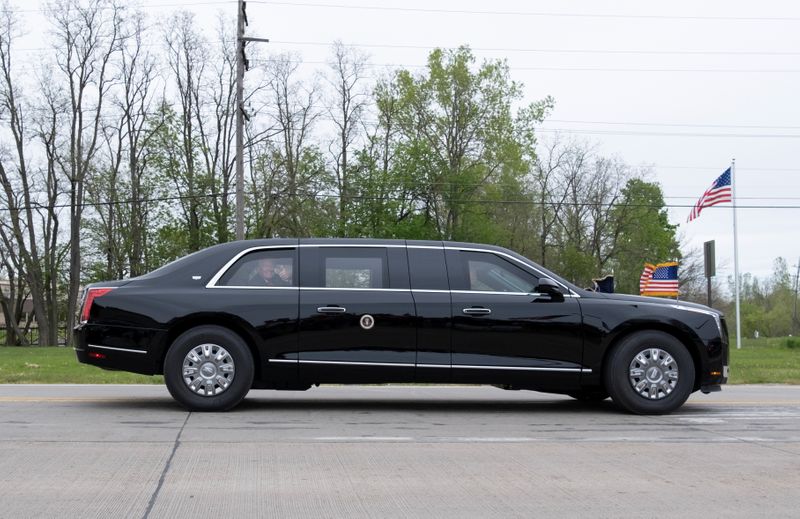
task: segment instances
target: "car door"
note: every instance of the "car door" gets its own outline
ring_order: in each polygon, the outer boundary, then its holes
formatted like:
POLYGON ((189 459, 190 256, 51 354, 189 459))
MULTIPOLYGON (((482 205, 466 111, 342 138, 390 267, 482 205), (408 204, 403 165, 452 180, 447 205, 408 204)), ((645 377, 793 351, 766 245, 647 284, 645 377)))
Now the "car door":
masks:
POLYGON ((453 381, 538 386, 553 384, 562 387, 570 382, 578 383, 581 371, 582 346, 580 306, 576 298, 535 293, 539 280, 535 272, 512 256, 500 252, 448 247, 446 251, 447 266, 452 289, 452 375, 453 381))
POLYGON ((416 336, 414 324, 414 306, 408 282, 408 268, 404 246, 351 246, 322 244, 318 245, 309 244, 300 248, 301 275, 299 352, 300 378, 310 383, 329 382, 384 382, 413 380, 416 349, 416 336))
POLYGON ((261 378, 276 386, 293 384, 297 382, 298 366, 297 347, 298 335, 298 309, 299 299, 297 277, 297 248, 296 244, 254 247, 239 254, 210 281, 206 288, 212 289, 204 300, 195 305, 207 305, 209 316, 213 313, 225 314, 236 321, 240 321, 255 331, 260 338, 262 359, 255 359, 261 363, 261 378))
POLYGON ((418 241, 408 241, 407 246, 410 280, 416 311, 417 341, 417 360, 416 380, 420 382, 446 382, 450 381, 451 357, 451 327, 452 321, 451 296, 442 242, 418 241))

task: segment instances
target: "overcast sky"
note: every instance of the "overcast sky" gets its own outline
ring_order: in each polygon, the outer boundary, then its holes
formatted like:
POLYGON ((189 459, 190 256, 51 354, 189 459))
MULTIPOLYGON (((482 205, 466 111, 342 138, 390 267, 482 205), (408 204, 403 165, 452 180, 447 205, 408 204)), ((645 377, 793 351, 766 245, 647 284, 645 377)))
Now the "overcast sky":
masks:
MULTIPOLYGON (((374 64, 423 65, 431 47, 469 45, 480 58, 507 58, 515 80, 522 82, 529 101, 552 95, 557 105, 542 129, 543 138, 555 129, 576 133, 596 144, 605 155, 616 155, 632 165, 654 165, 655 179, 662 184, 668 204, 690 205, 735 158, 738 204, 800 206, 800 102, 800 1, 686 1, 659 2, 623 1, 536 1, 408 0, 382 3, 376 0, 321 0, 270 2, 248 1, 249 35, 271 38, 265 52, 293 51, 301 53, 309 68, 322 68, 334 40, 363 47, 374 64)), ((795 266, 800 255, 799 209, 741 209, 739 213, 740 270, 761 276, 770 274, 774 257, 782 256, 795 266)), ((703 240, 717 240, 718 274, 725 275, 733 271, 732 211, 728 208, 708 208, 699 219, 685 225, 689 208, 670 208, 670 216, 691 245, 702 247, 703 240)), ((183 0, 144 0, 141 4, 156 17, 185 5, 210 27, 220 9, 235 15, 235 2, 187 2, 183 0)), ((43 41, 41 13, 22 13, 29 33, 25 42, 43 41)), ((18 3, 23 10, 34 5, 18 3)))

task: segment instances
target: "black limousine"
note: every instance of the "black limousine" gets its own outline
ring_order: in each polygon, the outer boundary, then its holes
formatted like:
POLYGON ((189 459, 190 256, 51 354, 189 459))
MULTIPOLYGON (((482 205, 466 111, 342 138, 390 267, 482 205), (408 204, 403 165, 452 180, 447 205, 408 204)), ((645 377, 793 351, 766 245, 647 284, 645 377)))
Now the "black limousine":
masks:
POLYGON ((171 395, 188 410, 225 411, 237 405, 251 389, 302 390, 321 383, 384 383, 399 382, 481 384, 565 394, 582 400, 599 401, 610 396, 617 405, 633 413, 664 414, 681 406, 693 391, 714 392, 727 382, 729 345, 725 321, 720 313, 702 305, 645 297, 585 291, 510 250, 490 245, 433 241, 329 239, 265 239, 227 243, 199 251, 137 278, 93 284, 85 289, 79 324, 75 330, 77 360, 100 367, 146 374, 163 374, 171 395))

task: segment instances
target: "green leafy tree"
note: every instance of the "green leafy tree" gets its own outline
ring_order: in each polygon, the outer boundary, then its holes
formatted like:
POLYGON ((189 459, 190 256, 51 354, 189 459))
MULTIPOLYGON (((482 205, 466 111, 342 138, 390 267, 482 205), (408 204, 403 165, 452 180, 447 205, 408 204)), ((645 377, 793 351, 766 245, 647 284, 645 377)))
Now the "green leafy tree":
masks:
POLYGON ((610 263, 614 266, 615 280, 618 291, 628 293, 638 293, 639 278, 645 262, 654 263, 681 259, 681 255, 676 234, 677 226, 669 223, 668 215, 660 185, 637 178, 627 180, 618 205, 614 206, 610 212, 610 237, 613 241, 614 260, 610 263))
POLYGON ((496 235, 491 229, 502 228, 489 207, 480 203, 489 201, 495 192, 491 185, 520 185, 534 155, 533 125, 541 121, 552 103, 550 98, 528 105, 515 113, 511 106, 522 99, 522 86, 511 79, 506 61, 487 61, 476 67, 475 58, 467 46, 452 50, 437 49, 430 53, 426 71, 416 75, 401 69, 394 78, 394 90, 397 94, 396 119, 400 136, 396 158, 404 162, 396 166, 404 173, 397 177, 412 183, 418 191, 416 212, 422 215, 440 239, 467 240, 496 235))

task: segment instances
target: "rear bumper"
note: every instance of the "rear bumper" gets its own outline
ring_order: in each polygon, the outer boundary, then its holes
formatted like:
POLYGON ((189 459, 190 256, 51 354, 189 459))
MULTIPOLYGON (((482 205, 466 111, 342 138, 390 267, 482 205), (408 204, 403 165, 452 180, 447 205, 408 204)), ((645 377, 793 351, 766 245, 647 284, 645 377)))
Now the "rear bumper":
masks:
POLYGON ((74 329, 74 341, 77 360, 82 363, 97 366, 102 368, 126 371, 148 375, 159 374, 162 370, 162 362, 163 342, 166 336, 165 332, 160 330, 103 325, 81 324, 74 329))

